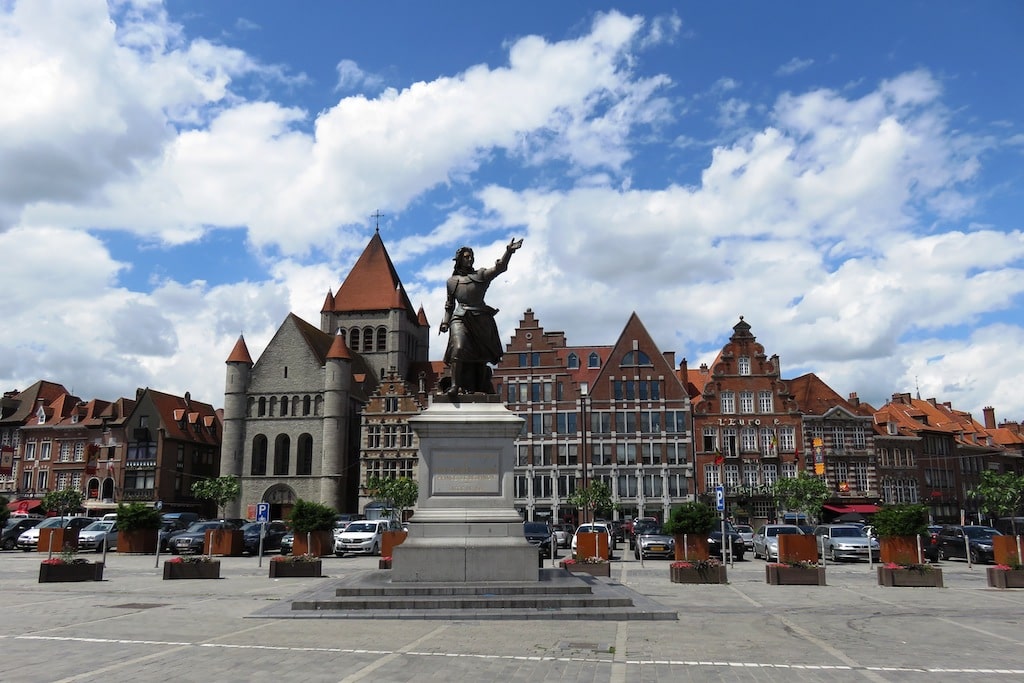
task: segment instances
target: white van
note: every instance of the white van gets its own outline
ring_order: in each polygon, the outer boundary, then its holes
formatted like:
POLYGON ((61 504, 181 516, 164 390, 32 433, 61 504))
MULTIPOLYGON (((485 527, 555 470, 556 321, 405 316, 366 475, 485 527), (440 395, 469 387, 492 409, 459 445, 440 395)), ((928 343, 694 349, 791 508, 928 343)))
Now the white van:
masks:
POLYGON ((401 524, 394 520, 386 519, 352 521, 341 534, 336 535, 335 548, 335 554, 339 557, 343 557, 346 553, 357 554, 379 555, 382 543, 382 536, 385 531, 403 531, 401 524))
POLYGON ((107 513, 102 516, 102 521, 117 521, 117 513, 107 513))

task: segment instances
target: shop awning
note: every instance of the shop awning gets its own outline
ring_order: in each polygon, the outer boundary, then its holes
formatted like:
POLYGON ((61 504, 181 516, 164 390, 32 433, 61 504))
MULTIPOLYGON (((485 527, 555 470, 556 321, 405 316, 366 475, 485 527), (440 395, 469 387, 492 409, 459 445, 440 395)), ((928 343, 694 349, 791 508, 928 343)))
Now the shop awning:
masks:
POLYGON ((12 512, 22 512, 27 513, 31 512, 36 508, 41 508, 41 500, 37 499, 21 499, 8 503, 8 510, 12 512))
POLYGON ((879 512, 879 506, 868 504, 831 505, 826 503, 822 508, 838 514, 850 513, 867 514, 873 514, 879 512))

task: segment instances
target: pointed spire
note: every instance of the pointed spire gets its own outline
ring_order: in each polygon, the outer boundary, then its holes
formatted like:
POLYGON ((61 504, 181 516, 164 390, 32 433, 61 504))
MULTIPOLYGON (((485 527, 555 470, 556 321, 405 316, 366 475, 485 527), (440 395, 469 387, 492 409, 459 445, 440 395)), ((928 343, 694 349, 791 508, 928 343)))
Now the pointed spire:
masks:
POLYGON ((325 299, 325 301, 321 310, 321 313, 329 312, 333 311, 335 303, 335 298, 330 288, 325 299))
POLYGON ((253 362, 244 340, 244 336, 240 335, 229 356, 226 361, 228 363, 238 362, 247 364, 251 366, 253 362))
POLYGON ((429 327, 429 323, 426 316, 425 309, 421 303, 419 309, 417 313, 417 321, 420 326, 429 327))
POLYGON ((339 330, 335 335, 331 346, 326 356, 327 359, 352 360, 352 355, 346 343, 344 335, 339 330))

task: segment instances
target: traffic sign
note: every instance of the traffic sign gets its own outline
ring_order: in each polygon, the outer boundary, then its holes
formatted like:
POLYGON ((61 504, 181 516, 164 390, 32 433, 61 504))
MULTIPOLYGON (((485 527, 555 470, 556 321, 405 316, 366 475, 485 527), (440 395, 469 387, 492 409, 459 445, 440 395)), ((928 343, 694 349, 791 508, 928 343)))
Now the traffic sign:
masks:
POLYGON ((720 485, 715 487, 716 509, 718 511, 725 511, 725 500, 724 487, 720 485))
POLYGON ((270 522, 270 503, 262 502, 256 505, 256 522, 270 522))

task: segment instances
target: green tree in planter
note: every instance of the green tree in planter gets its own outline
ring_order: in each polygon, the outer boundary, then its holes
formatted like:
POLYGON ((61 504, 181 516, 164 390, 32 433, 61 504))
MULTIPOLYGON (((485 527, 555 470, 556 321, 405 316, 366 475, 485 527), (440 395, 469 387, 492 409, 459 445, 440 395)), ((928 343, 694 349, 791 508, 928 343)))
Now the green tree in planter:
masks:
POLYGON ((333 531, 337 514, 333 508, 316 502, 298 499, 293 507, 289 516, 289 520, 294 532, 304 534, 317 531, 333 531))
POLYGON ((215 478, 199 480, 194 483, 191 488, 193 495, 197 498, 214 502, 218 509, 218 515, 223 519, 227 504, 237 499, 241 492, 238 478, 231 476, 224 476, 215 478))
POLYGON ((418 499, 418 486, 415 481, 408 477, 390 478, 372 477, 367 482, 366 488, 369 495, 386 505, 389 509, 398 511, 399 518, 404 520, 404 512, 415 505, 418 499))
POLYGON ((883 506, 872 518, 872 524, 878 537, 883 538, 889 538, 907 536, 918 536, 927 534, 927 508, 921 504, 902 503, 883 506))
POLYGON ((598 480, 590 483, 586 488, 578 489, 566 499, 568 505, 591 512, 590 519, 593 519, 594 511, 611 511, 615 507, 612 501, 610 488, 605 482, 598 480))
POLYGON ((823 504, 832 496, 828 486, 823 479, 801 471, 796 478, 783 478, 777 479, 773 487, 774 494, 780 505, 786 510, 797 510, 805 515, 809 524, 812 520, 818 520, 823 504))
POLYGON ((81 509, 84 497, 81 491, 71 488, 67 488, 62 490, 51 491, 46 494, 41 501, 41 505, 48 511, 57 513, 61 517, 67 516, 81 509))
POLYGON ((997 517, 1010 517, 1012 533, 1015 537, 1018 533, 1016 522, 1016 517, 1020 511, 1024 510, 1024 475, 1018 475, 1011 472, 1000 474, 987 470, 981 473, 981 480, 978 486, 969 493, 981 498, 981 509, 991 515, 997 517))
POLYGON ((153 507, 140 502, 133 502, 128 504, 120 503, 117 509, 117 522, 118 530, 128 532, 142 530, 157 531, 161 526, 161 513, 153 507))
POLYGON ((668 520, 664 523, 664 532, 670 535, 698 535, 710 532, 719 518, 715 510, 705 503, 699 502, 686 502, 672 510, 668 520))

